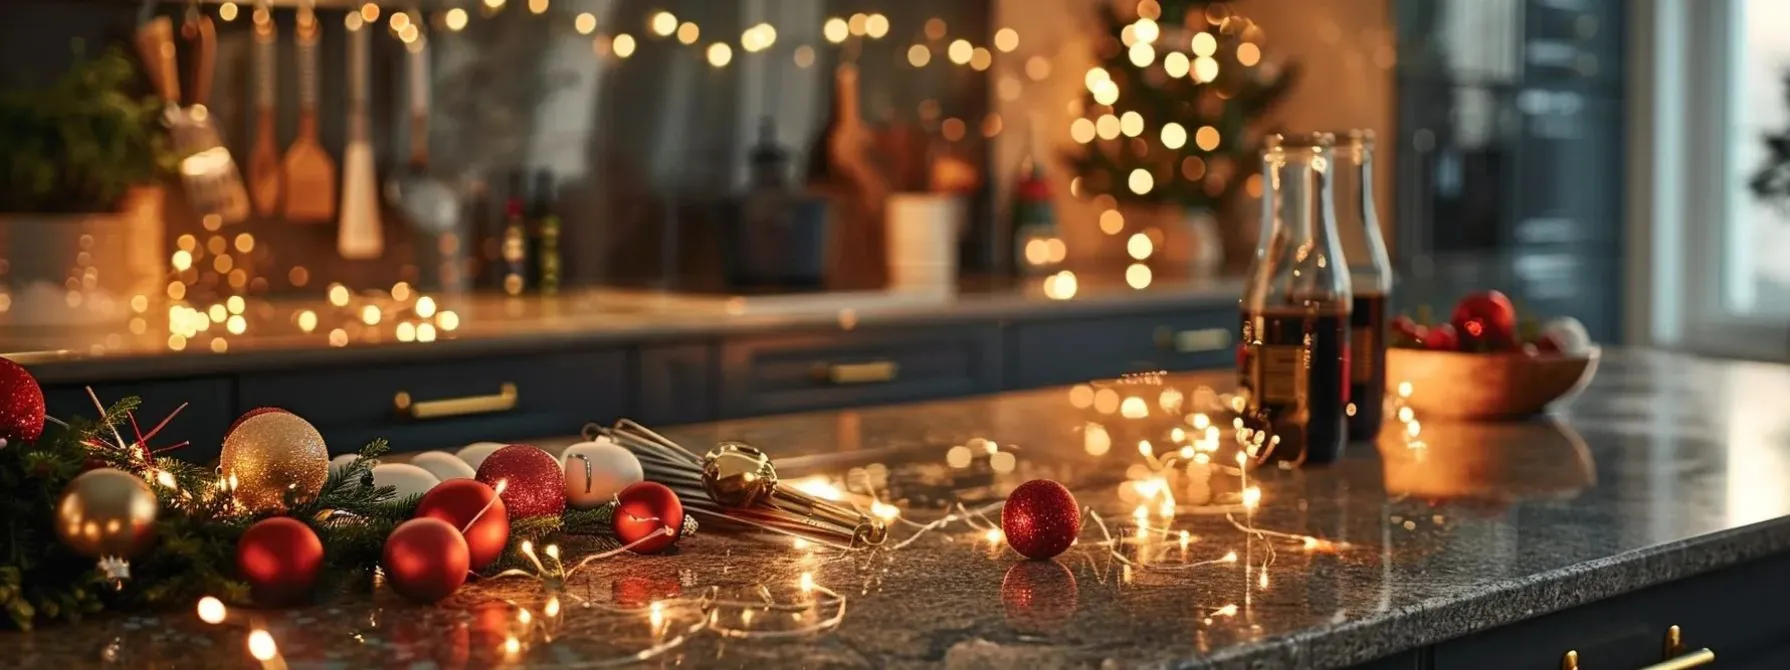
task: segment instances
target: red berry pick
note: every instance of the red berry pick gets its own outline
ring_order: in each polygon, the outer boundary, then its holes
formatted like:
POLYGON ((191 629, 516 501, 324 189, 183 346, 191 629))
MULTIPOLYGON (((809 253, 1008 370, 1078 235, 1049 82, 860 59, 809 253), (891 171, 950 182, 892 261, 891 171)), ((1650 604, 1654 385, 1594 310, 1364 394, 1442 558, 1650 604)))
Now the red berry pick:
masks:
POLYGON ((1024 556, 1035 559, 1048 559, 1063 553, 1076 539, 1081 529, 1081 511, 1074 497, 1063 485, 1051 480, 1041 479, 1026 482, 1015 489, 1004 504, 1001 516, 1001 527, 1008 545, 1024 556))

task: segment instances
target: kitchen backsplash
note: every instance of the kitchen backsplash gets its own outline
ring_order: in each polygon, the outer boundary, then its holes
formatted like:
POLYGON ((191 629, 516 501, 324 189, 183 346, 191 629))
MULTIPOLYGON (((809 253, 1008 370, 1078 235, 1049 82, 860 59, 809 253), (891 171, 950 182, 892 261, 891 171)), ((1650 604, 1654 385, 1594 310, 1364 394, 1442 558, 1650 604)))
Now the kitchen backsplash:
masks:
MULTIPOLYGON (((347 137, 347 50, 351 10, 370 26, 370 132, 381 180, 405 166, 410 122, 405 36, 418 37, 430 46, 432 114, 427 128, 431 173, 449 181, 464 195, 482 188, 491 203, 483 215, 498 220, 512 170, 551 170, 563 225, 564 273, 569 283, 651 283, 672 277, 682 284, 705 285, 718 281, 720 225, 730 199, 745 188, 749 156, 765 124, 789 158, 791 182, 800 183, 802 167, 828 118, 835 64, 854 60, 862 71, 861 106, 866 122, 909 125, 980 168, 987 168, 990 140, 1002 121, 989 118, 989 70, 1003 54, 992 48, 991 5, 984 0, 741 0, 470 0, 363 7, 321 2, 319 136, 340 169, 347 137), (951 43, 960 40, 981 47, 958 63, 951 43)), ((268 293, 319 291, 329 281, 370 288, 414 277, 421 237, 388 210, 383 218, 385 250, 376 260, 345 261, 337 254, 335 223, 299 224, 276 217, 255 217, 226 231, 256 239, 250 264, 268 293)), ((44 81, 71 62, 71 42, 81 39, 89 51, 114 43, 127 45, 140 16, 137 3, 115 0, 7 0, 0 9, 0 86, 13 87, 44 81)), ((256 136, 253 3, 200 5, 217 24, 217 66, 210 106, 239 165, 244 165, 256 136)), ((294 2, 278 2, 271 13, 277 32, 275 144, 284 152, 299 128, 294 2)), ((176 207, 167 224, 170 250, 182 234, 202 241, 213 233, 176 207)), ((152 10, 181 24, 187 5, 163 2, 152 10)), ((976 226, 990 226, 990 197, 978 194, 976 226)), ((989 255, 971 234, 970 267, 989 255)), ((193 49, 182 40, 179 56, 190 62, 193 49)))

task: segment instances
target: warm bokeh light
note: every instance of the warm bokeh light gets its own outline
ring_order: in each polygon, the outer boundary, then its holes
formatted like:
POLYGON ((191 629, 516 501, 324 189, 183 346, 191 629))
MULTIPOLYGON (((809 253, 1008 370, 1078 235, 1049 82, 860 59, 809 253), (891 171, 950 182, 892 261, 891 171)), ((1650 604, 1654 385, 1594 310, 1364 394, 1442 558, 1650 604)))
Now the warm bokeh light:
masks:
POLYGON ((890 21, 886 16, 880 13, 873 13, 866 18, 865 25, 865 35, 874 39, 879 39, 884 37, 888 34, 890 27, 890 21))
POLYGON ((986 71, 992 64, 992 54, 987 48, 981 47, 977 47, 973 50, 970 62, 971 68, 977 71, 986 71))
POLYGON ((1054 68, 1048 58, 1041 56, 1033 56, 1028 58, 1025 64, 1025 71, 1028 77, 1034 81, 1042 81, 1050 77, 1054 68))
POLYGON ((1120 134, 1122 130, 1122 124, 1118 117, 1110 114, 1105 114, 1098 118, 1095 123, 1096 133, 1101 139, 1111 140, 1117 138, 1120 134))
POLYGON ((1147 67, 1154 62, 1156 55, 1154 46, 1149 43, 1141 42, 1130 47, 1129 52, 1129 57, 1130 61, 1134 66, 1142 68, 1147 67))
POLYGON ((264 630, 257 629, 251 632, 247 639, 247 648, 251 655, 259 661, 271 661, 279 655, 276 643, 270 634, 264 630))
POLYGON ((660 36, 671 36, 677 29, 679 23, 677 17, 669 12, 662 11, 653 15, 649 22, 649 26, 654 33, 660 36))
POLYGON ((1128 253, 1132 258, 1140 261, 1148 258, 1154 251, 1154 245, 1148 236, 1142 233, 1135 233, 1129 239, 1127 243, 1127 249, 1128 253))
POLYGON ((1219 67, 1218 62, 1214 59, 1208 56, 1202 56, 1194 60, 1192 73, 1195 80, 1203 83, 1210 82, 1216 79, 1218 75, 1219 67))
POLYGON ((209 624, 220 624, 227 618, 227 608, 219 599, 211 596, 207 596, 200 599, 197 606, 197 614, 202 621, 209 624))
POLYGON ((908 50, 907 55, 909 63, 915 68, 927 66, 931 59, 931 52, 924 44, 914 44, 908 50))
POLYGON ((961 65, 968 64, 973 56, 973 45, 965 39, 958 39, 951 42, 947 50, 947 56, 954 63, 961 65))
POLYGON ((1122 214, 1116 209, 1108 209, 1101 213, 1099 217, 1098 224, 1101 231, 1108 235, 1116 235, 1122 231, 1124 227, 1124 219, 1122 214))
POLYGON ((225 2, 218 8, 218 14, 220 19, 226 22, 232 21, 236 19, 239 13, 239 9, 237 5, 232 2, 225 2))
POLYGON ((683 44, 690 45, 695 44, 700 37, 701 32, 699 26, 692 22, 685 22, 678 27, 676 31, 676 36, 678 41, 683 44))
POLYGON ((1134 111, 1127 111, 1120 118, 1120 128, 1122 133, 1129 137, 1137 137, 1143 133, 1144 129, 1144 121, 1142 115, 1134 111))
POLYGON ((446 12, 443 18, 444 24, 450 31, 459 31, 465 28, 468 22, 468 14, 464 9, 458 8, 452 8, 446 12))
POLYGON ((709 46, 707 50, 707 60, 710 65, 717 68, 726 66, 732 59, 733 55, 731 47, 725 43, 714 43, 709 46))
POLYGON ((626 33, 622 33, 615 36, 611 43, 611 47, 615 55, 620 58, 628 58, 635 52, 637 44, 634 38, 630 35, 626 33))
POLYGON ((1110 80, 1098 82, 1092 90, 1092 96, 1098 104, 1111 106, 1116 103, 1119 97, 1118 85, 1110 80))
POLYGON ((1191 51, 1197 56, 1208 57, 1216 54, 1217 42, 1215 38, 1211 33, 1201 32, 1194 35, 1191 40, 1191 51))
POLYGON ((1128 178, 1128 186, 1132 192, 1139 195, 1143 195, 1148 193, 1154 188, 1154 179, 1148 171, 1141 168, 1132 170, 1128 178))
POLYGON ((849 28, 846 21, 837 17, 827 19, 823 26, 823 35, 828 42, 837 44, 845 41, 849 36, 849 28))
POLYGON ((1252 43, 1245 42, 1237 47, 1237 58, 1239 63, 1244 66, 1253 66, 1259 63, 1261 58, 1261 52, 1260 47, 1252 43))
POLYGON ((1201 150, 1208 151, 1212 151, 1216 149, 1220 142, 1220 135, 1217 129, 1212 126, 1203 126, 1196 132, 1195 139, 1196 144, 1201 150))
POLYGON ((1013 28, 1002 28, 996 32, 994 39, 994 44, 998 50, 1009 53, 1015 51, 1019 45, 1019 35, 1013 28))
POLYGON ((1185 128, 1177 123, 1171 122, 1164 125, 1160 134, 1163 145, 1167 148, 1173 150, 1177 150, 1183 147, 1187 140, 1187 134, 1185 128))
POLYGON ((1147 288, 1151 283, 1153 279, 1153 273, 1149 267, 1140 263, 1136 263, 1129 266, 1126 271, 1126 281, 1128 285, 1135 289, 1140 289, 1147 288))
POLYGON ((1171 77, 1178 78, 1188 75, 1190 71, 1191 62, 1185 53, 1178 52, 1171 52, 1164 57, 1163 63, 1165 72, 1171 77))
POLYGON ((795 64, 800 68, 806 68, 810 67, 814 64, 816 56, 813 48, 807 45, 798 46, 794 52, 793 57, 795 64))
POLYGON ((588 12, 584 12, 577 15, 574 21, 574 27, 581 35, 588 35, 594 32, 597 24, 597 20, 595 16, 588 12))
POLYGON ((1090 92, 1096 91, 1100 82, 1111 82, 1110 74, 1100 67, 1094 67, 1087 71, 1084 77, 1084 84, 1090 92))

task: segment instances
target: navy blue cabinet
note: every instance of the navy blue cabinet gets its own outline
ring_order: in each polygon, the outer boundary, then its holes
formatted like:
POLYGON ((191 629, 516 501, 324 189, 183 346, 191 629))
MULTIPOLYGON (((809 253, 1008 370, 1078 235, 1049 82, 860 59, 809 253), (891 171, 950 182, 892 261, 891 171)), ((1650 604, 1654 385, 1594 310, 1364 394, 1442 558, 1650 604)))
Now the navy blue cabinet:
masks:
POLYGON ((305 417, 322 432, 333 454, 353 452, 373 438, 387 438, 396 452, 458 447, 480 440, 514 440, 574 434, 585 421, 613 421, 626 410, 629 365, 623 349, 585 353, 557 353, 317 370, 271 372, 240 377, 236 407, 245 410, 262 406, 279 406, 305 417))
POLYGON ((992 392, 1001 389, 1000 327, 992 322, 918 327, 902 327, 751 337, 727 341, 721 347, 722 368, 720 414, 726 418, 937 398, 992 392))
POLYGON ((643 346, 637 358, 636 391, 633 418, 650 426, 695 423, 714 420, 717 416, 716 406, 720 373, 716 347, 712 342, 678 344, 654 344, 643 346))
POLYGON ((1007 359, 1009 388, 1028 388, 1114 377, 1134 372, 1220 368, 1234 365, 1234 338, 1239 316, 1234 308, 1182 310, 1019 322, 1010 327, 1007 359))

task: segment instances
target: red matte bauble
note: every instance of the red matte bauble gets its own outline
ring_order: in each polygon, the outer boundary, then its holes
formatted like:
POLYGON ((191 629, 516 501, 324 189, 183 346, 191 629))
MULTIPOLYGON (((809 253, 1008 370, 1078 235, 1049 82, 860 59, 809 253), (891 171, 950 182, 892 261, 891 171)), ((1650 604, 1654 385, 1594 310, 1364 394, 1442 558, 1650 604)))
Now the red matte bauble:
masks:
POLYGON ((448 523, 457 529, 462 529, 462 534, 468 545, 471 569, 477 570, 489 565, 501 556, 509 538, 510 529, 506 506, 491 487, 478 481, 466 479, 451 479, 443 482, 430 489, 420 501, 415 513, 416 518, 435 518, 448 523))
POLYGON ((1081 511, 1073 495, 1062 485, 1052 480, 1040 479, 1026 482, 1015 489, 1004 504, 1001 516, 1001 525, 1007 544, 1020 554, 1032 559, 1047 559, 1059 555, 1073 544, 1079 534, 1081 526, 1081 511))
POLYGON ((300 603, 309 597, 323 566, 324 548, 316 533, 306 524, 290 517, 273 517, 255 523, 240 537, 236 551, 237 570, 241 577, 249 583, 254 601, 263 606, 286 606, 300 603))
POLYGON ((1449 324, 1441 324, 1426 331, 1422 340, 1424 348, 1435 351, 1457 351, 1461 348, 1455 328, 1449 324))
POLYGON ((1055 561, 1024 561, 1013 564, 1004 575, 1001 586, 1001 598, 1007 623, 1016 631, 1032 634, 1050 634, 1061 630, 1070 620, 1078 608, 1078 586, 1073 573, 1065 566, 1055 561))
POLYGON ((1500 351, 1512 349, 1517 343, 1516 331, 1517 323, 1516 311, 1509 298, 1497 290, 1471 294, 1461 299, 1456 305, 1451 320, 1462 345, 1462 351, 1500 351))
POLYGON ((557 459, 540 449, 529 445, 510 445, 494 452, 483 461, 477 470, 475 479, 499 491, 511 519, 523 519, 544 516, 558 516, 563 512, 566 502, 563 474, 557 459))
POLYGON ((454 593, 466 580, 470 564, 468 545, 458 530, 447 522, 433 518, 416 518, 399 525, 388 537, 384 547, 381 564, 387 582, 399 595, 417 603, 435 603, 454 593))
POLYGON ((684 511, 680 500, 670 488, 655 482, 640 482, 623 489, 617 496, 618 504, 613 517, 613 528, 617 538, 625 544, 632 544, 666 528, 672 531, 668 534, 661 534, 633 547, 631 551, 644 554, 661 552, 677 543, 684 520, 684 511))
POLYGON ((249 410, 238 417, 233 422, 226 431, 224 435, 228 435, 236 430, 236 428, 249 419, 263 414, 274 413, 290 413, 289 411, 278 407, 273 407, 265 406, 249 410))
POLYGON ((37 381, 24 367, 8 359, 0 358, 0 438, 11 444, 32 443, 38 440, 42 433, 45 421, 45 402, 42 390, 37 381))

